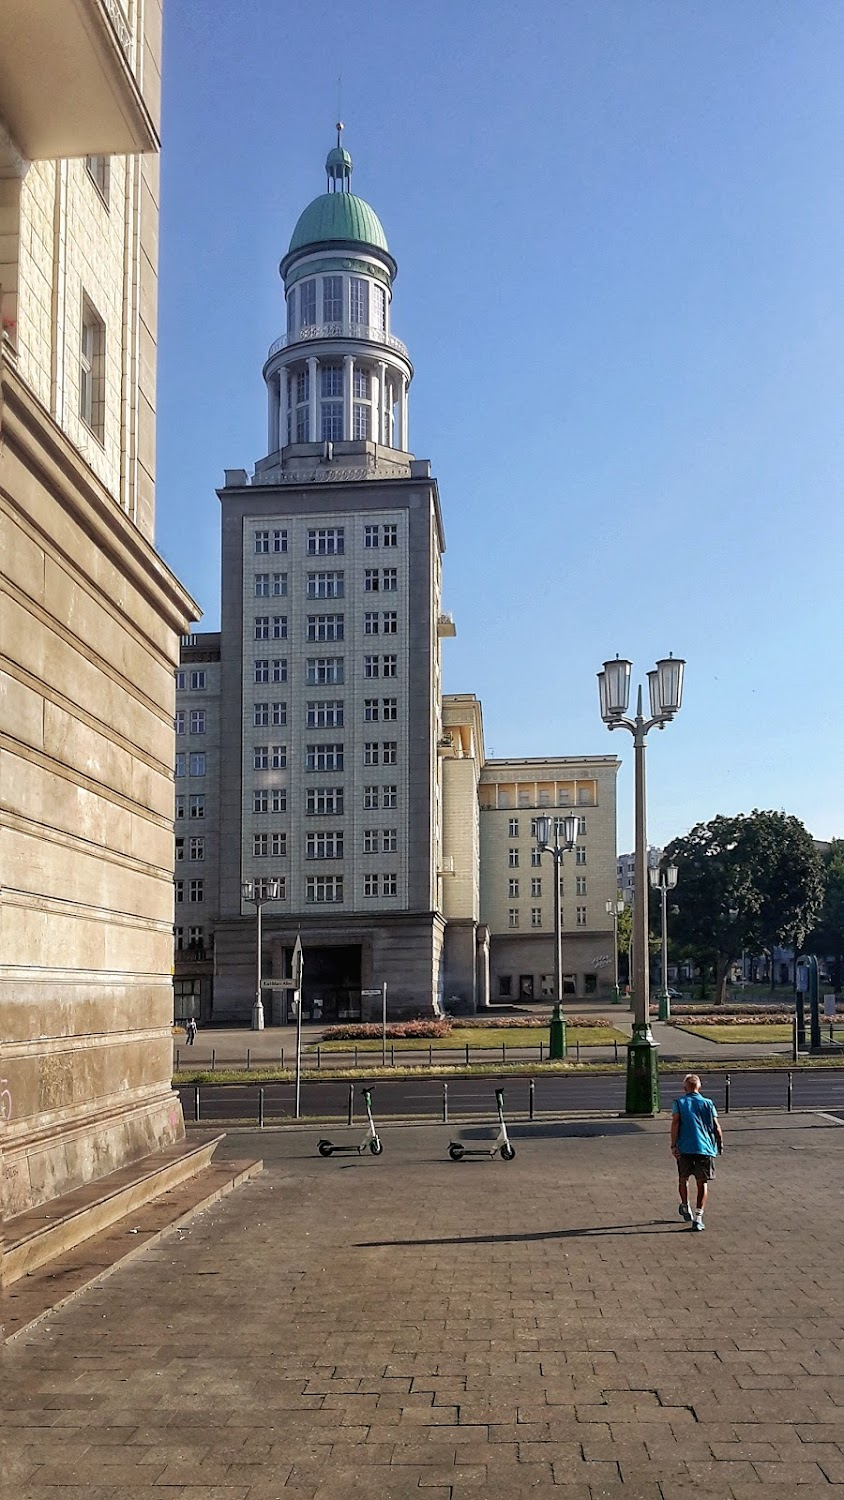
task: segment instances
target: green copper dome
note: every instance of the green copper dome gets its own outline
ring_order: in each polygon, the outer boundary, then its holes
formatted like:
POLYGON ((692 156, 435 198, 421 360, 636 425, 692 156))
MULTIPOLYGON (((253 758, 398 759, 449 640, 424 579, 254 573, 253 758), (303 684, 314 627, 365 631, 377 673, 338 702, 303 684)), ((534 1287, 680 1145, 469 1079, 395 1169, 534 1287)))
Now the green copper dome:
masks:
POLYGON ((374 210, 363 200, 347 192, 330 192, 322 195, 311 202, 300 215, 291 237, 288 255, 307 246, 325 242, 354 242, 371 246, 389 253, 384 230, 374 210))

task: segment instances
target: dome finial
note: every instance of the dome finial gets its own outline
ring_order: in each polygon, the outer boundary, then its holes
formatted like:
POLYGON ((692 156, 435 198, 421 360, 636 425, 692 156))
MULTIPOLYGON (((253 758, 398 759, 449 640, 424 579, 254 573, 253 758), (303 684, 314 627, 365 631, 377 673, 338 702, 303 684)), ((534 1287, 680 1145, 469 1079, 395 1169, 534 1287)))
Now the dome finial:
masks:
POLYGON ((341 144, 341 138, 344 127, 343 121, 339 119, 336 123, 337 137, 337 144, 328 154, 326 161, 327 187, 329 192, 350 192, 350 183, 352 168, 352 159, 349 153, 341 144))

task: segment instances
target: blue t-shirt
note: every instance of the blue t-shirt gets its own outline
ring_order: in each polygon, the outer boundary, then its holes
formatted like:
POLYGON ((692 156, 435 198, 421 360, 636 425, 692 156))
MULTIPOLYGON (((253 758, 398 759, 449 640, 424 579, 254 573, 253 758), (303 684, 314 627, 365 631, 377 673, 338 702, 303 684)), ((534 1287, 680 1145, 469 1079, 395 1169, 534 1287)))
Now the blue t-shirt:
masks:
POLYGON ((682 1095, 674 1100, 671 1113, 679 1116, 680 1123, 677 1145, 681 1154, 688 1155, 714 1156, 717 1151, 714 1123, 717 1118, 717 1112, 713 1102, 698 1093, 682 1095))

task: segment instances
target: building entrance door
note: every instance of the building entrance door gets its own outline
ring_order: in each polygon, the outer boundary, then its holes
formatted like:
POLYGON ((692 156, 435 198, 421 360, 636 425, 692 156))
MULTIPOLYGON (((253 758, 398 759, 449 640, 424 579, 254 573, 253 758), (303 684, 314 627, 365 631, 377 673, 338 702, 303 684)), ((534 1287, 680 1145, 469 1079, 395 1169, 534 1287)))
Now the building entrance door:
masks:
MULTIPOLYGON (((303 958, 302 1022, 328 1025, 361 1021, 361 945, 311 947, 305 944, 303 958)), ((295 1020, 292 991, 287 991, 288 1022, 295 1020)), ((288 967, 292 959, 292 949, 287 957, 288 967)))

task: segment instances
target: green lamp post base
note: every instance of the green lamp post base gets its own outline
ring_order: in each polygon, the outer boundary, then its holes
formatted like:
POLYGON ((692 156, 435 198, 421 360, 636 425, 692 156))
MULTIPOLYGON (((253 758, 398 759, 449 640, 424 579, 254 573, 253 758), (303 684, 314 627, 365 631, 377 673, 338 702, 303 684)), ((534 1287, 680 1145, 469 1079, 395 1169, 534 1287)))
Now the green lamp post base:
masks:
POLYGON ((658 1019, 662 1022, 667 1022, 670 1018, 670 998, 667 992, 663 990, 659 995, 658 1000, 658 1019))
POLYGON ((653 1039, 649 1023, 636 1022, 633 1026, 632 1039, 628 1046, 625 1113, 635 1115, 654 1115, 660 1112, 660 1103, 658 1069, 658 1048, 653 1039))
POLYGON ((566 1018, 562 1015, 562 1007, 557 1003, 553 1009, 550 1026, 549 1047, 549 1058, 553 1060, 564 1060, 567 1055, 566 1018))

